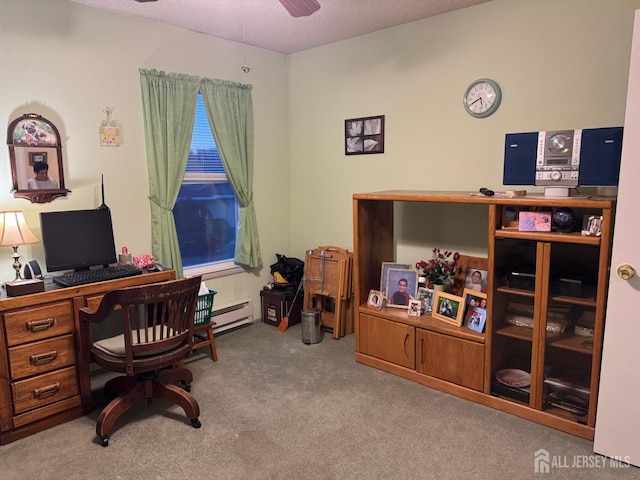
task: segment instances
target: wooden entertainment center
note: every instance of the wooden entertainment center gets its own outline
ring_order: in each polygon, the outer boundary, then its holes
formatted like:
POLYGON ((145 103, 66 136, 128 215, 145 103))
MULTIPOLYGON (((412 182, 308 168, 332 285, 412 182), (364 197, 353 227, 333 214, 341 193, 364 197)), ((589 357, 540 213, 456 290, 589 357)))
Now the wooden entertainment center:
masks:
POLYGON ((175 279, 175 270, 142 274, 120 279, 67 288, 59 288, 52 284, 48 284, 45 292, 15 297, 0 296, 0 446, 84 415, 92 410, 89 364, 83 358, 78 309, 86 306, 93 307, 97 306, 106 292, 120 288, 166 281, 175 279))
MULTIPOLYGON (((356 361, 466 399, 488 406, 591 440, 594 435, 612 239, 615 202, 613 198, 579 197, 559 198, 530 195, 519 197, 473 195, 469 192, 385 191, 353 195, 354 235, 354 283, 356 303, 359 307, 356 317, 356 361), (487 289, 488 309, 484 333, 446 323, 427 314, 417 317, 408 316, 407 310, 395 308, 375 309, 367 305, 368 291, 380 289, 381 262, 395 262, 397 236, 394 232, 394 211, 403 202, 422 202, 436 205, 455 204, 487 208, 487 289), (503 227, 506 210, 553 211, 561 207, 567 207, 577 212, 581 226, 583 215, 602 216, 600 236, 587 236, 575 231, 568 233, 518 230, 503 227), (496 374, 507 369, 530 372, 530 385, 525 389, 509 389, 496 380, 496 374), (531 312, 530 325, 506 322, 515 302, 531 312), (563 398, 571 397, 573 387, 587 398, 584 410, 558 401, 558 385, 563 398), (593 338, 588 338, 574 334, 574 323, 582 316, 592 321, 593 338), (564 330, 556 330, 554 320, 557 308, 571 320, 564 330), (517 283, 513 275, 524 271, 528 273, 529 284, 517 283)), ((432 247, 448 248, 445 241, 440 245, 427 245, 424 250, 430 253, 432 247)))

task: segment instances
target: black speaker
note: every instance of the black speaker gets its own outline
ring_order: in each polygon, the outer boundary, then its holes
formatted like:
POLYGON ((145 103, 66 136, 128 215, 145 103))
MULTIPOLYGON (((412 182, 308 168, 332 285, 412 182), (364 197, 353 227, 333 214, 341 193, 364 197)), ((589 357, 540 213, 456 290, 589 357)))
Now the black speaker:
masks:
POLYGON ((33 260, 27 263, 24 268, 24 273, 23 275, 25 279, 42 279, 43 277, 42 272, 39 265, 37 261, 33 260))
POLYGON ((619 179, 623 134, 623 127, 613 127, 609 128, 583 129, 580 158, 579 175, 579 185, 588 186, 617 186, 619 179))
POLYGON ((536 173, 536 165, 538 141, 538 132, 507 134, 505 138, 504 166, 503 179, 503 185, 535 185, 536 173))

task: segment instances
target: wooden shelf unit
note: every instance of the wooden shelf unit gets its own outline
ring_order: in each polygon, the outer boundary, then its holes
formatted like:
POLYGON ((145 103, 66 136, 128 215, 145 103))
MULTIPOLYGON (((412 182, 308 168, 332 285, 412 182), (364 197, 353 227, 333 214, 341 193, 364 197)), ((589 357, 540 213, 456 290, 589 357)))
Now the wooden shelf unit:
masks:
POLYGON ((591 440, 594 432, 614 215, 615 199, 578 197, 558 198, 531 195, 517 198, 476 196, 468 192, 401 191, 384 191, 353 195, 354 235, 354 282, 356 305, 360 305, 356 317, 356 361, 404 377, 425 385, 591 440), (379 289, 381 263, 395 260, 394 207, 395 202, 483 205, 487 207, 488 265, 488 316, 483 334, 442 322, 428 315, 409 317, 405 311, 394 308, 376 310, 366 305, 369 289, 379 289), (601 236, 583 236, 579 233, 527 232, 502 228, 503 209, 508 207, 538 209, 571 208, 580 216, 586 212, 603 216, 601 236), (548 404, 545 377, 561 375, 583 383, 585 378, 590 393, 588 411, 582 416, 548 404), (589 311, 595 320, 592 348, 585 346, 586 338, 574 336, 572 324, 561 334, 546 331, 550 305, 565 307, 571 312, 589 311), (503 368, 516 368, 512 360, 514 356, 525 362, 532 375, 528 401, 511 397, 493 389, 496 373, 503 368), (503 281, 505 268, 520 269, 520 261, 510 257, 510 246, 517 246, 525 251, 536 278, 531 290, 509 287, 503 281), (565 276, 568 262, 570 271, 588 278, 589 288, 578 296, 555 291, 551 281, 562 271, 565 276), (511 325, 503 321, 511 298, 528 302, 532 308, 533 328, 511 325))

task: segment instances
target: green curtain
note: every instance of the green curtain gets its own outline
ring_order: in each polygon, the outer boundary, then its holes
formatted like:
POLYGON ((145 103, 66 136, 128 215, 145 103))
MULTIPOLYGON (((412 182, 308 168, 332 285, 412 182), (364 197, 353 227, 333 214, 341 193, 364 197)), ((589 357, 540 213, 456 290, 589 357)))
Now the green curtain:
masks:
POLYGON ((139 69, 142 93, 145 139, 147 158, 151 209, 152 253, 156 260, 176 270, 177 278, 183 277, 182 263, 176 229, 172 211, 180 189, 188 158, 195 116, 197 97, 200 86, 200 78, 183 74, 165 73, 161 71, 139 69))
POLYGON ((240 204, 240 209, 235 248, 235 262, 253 268, 262 267, 256 216, 253 201, 253 161, 254 151, 253 110, 251 92, 252 86, 220 80, 202 79, 201 92, 210 126, 228 178, 240 204))

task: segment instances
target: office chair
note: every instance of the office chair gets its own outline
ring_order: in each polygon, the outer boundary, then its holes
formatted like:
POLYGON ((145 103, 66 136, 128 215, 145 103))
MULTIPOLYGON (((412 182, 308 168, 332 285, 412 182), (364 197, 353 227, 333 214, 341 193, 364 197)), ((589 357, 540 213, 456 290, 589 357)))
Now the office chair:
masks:
POLYGON ((107 370, 124 374, 108 381, 104 387, 105 397, 114 399, 102 410, 97 420, 96 431, 102 446, 106 447, 116 420, 126 411, 145 398, 150 404, 153 397, 165 399, 182 407, 194 428, 200 428, 198 403, 188 390, 193 379, 192 373, 181 365, 184 359, 192 355, 194 313, 201 281, 200 277, 196 277, 116 290, 106 293, 99 306, 93 309, 86 307, 80 309, 81 332, 83 344, 83 354, 87 362, 93 361, 107 370), (105 321, 114 310, 121 311, 122 334, 94 342, 91 336, 91 325, 105 321), (187 388, 177 387, 176 382, 182 382, 187 388))

